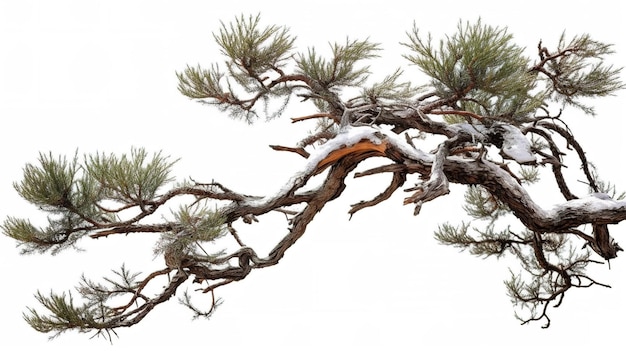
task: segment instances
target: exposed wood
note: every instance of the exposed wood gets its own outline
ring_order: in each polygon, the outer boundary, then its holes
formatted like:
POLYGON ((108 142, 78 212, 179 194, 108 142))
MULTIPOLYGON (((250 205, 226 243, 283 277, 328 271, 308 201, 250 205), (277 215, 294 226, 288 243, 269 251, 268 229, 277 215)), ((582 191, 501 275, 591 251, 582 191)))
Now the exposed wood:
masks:
MULTIPOLYGON (((219 287, 244 279, 255 270, 276 265, 306 232, 308 226, 327 204, 343 194, 348 176, 360 177, 391 172, 391 178, 374 198, 353 204, 348 211, 350 215, 388 200, 397 191, 409 192, 402 204, 414 206, 416 216, 425 204, 449 193, 449 183, 475 186, 493 202, 518 218, 524 230, 493 233, 491 225, 484 232, 451 231, 446 238, 447 242, 482 255, 501 255, 506 252, 520 258, 520 265, 534 281, 526 286, 515 280, 509 287, 514 301, 532 306, 533 315, 523 322, 548 318, 547 309, 550 304, 558 306, 569 288, 601 285, 583 272, 585 264, 598 262, 589 257, 596 254, 605 260, 614 259, 622 249, 609 233, 609 225, 626 220, 626 202, 613 201, 605 193, 587 197, 573 194, 562 171, 564 151, 559 146, 563 140, 580 162, 583 176, 594 192, 601 192, 601 187, 583 148, 559 116, 534 116, 522 109, 520 115, 484 116, 461 108, 466 103, 478 103, 480 96, 473 93, 484 84, 479 71, 472 69, 473 59, 465 69, 468 77, 461 87, 446 87, 445 94, 435 88, 414 99, 358 96, 344 101, 337 89, 348 82, 335 82, 340 57, 327 63, 333 66, 331 79, 315 79, 302 73, 286 74, 280 62, 290 55, 256 67, 248 56, 233 58, 229 73, 239 70, 251 79, 227 79, 194 97, 232 111, 250 121, 259 105, 276 96, 297 96, 314 101, 321 112, 293 118, 292 123, 321 118, 325 123, 293 147, 270 145, 273 150, 296 153, 308 160, 301 171, 286 177, 284 187, 268 196, 239 193, 218 183, 186 183, 158 191, 149 186, 124 183, 119 191, 106 179, 94 180, 94 187, 85 198, 68 195, 75 188, 84 189, 92 184, 73 183, 57 202, 47 203, 65 222, 54 222, 48 231, 30 227, 21 222, 14 237, 39 249, 72 244, 81 237, 104 238, 113 235, 157 234, 163 242, 156 252, 164 257, 165 267, 148 274, 137 284, 127 284, 122 292, 128 299, 117 307, 100 307, 97 317, 71 320, 63 327, 107 331, 136 324, 158 305, 170 299, 184 282, 201 285, 197 290, 211 295, 213 304, 207 315, 213 311, 216 303, 213 293, 219 287), (527 191, 514 166, 540 167, 548 164, 564 201, 550 209, 542 208, 527 191), (235 228, 240 225, 254 226, 260 217, 273 212, 285 214, 286 226, 275 229, 282 234, 267 255, 260 255, 243 241, 235 228), (236 246, 214 255, 206 253, 202 245, 213 240, 210 229, 216 229, 216 238, 222 234, 236 246), (199 211, 186 213, 184 219, 166 220, 155 215, 179 202, 199 211), (563 259, 558 252, 571 237, 594 250, 563 259), (372 157, 385 158, 390 164, 354 173, 360 163, 372 157), (436 136, 436 151, 427 150, 407 134, 436 136), (473 121, 471 125, 452 126, 438 120, 441 115, 457 115, 473 121), (418 183, 403 189, 409 174, 420 174, 418 183), (494 160, 496 154, 513 160, 512 167, 494 160), (154 278, 168 275, 168 283, 159 287, 154 278), (214 224, 206 225, 209 211, 220 219, 214 224), (342 133, 349 130, 368 123, 356 134, 342 133), (245 89, 232 89, 230 84, 249 84, 245 89), (75 206, 79 201, 94 201, 88 206, 75 206), (532 147, 527 134, 539 140, 532 147), (494 135, 495 125, 503 131, 494 135), (534 160, 537 155, 544 159, 538 163, 534 160), (261 66, 269 72, 257 72, 261 66), (228 84, 228 92, 220 91, 228 84)), ((560 72, 552 72, 551 63, 577 53, 569 47, 552 53, 539 44, 540 61, 527 72, 545 75, 557 93, 574 94, 560 83, 560 72)), ((492 210, 475 216, 496 220, 492 210)), ((507 94, 492 97, 506 106, 507 94)), ((482 102, 480 110, 488 111, 487 102, 482 102)), ((511 105, 519 104, 517 98, 510 101, 511 105)))
POLYGON ((383 142, 379 144, 375 144, 368 140, 363 140, 353 145, 335 150, 329 153, 327 157, 320 161, 313 173, 318 174, 325 170, 329 166, 335 163, 340 159, 349 155, 354 158, 366 157, 376 157, 374 156, 384 157, 387 149, 387 143, 383 142))

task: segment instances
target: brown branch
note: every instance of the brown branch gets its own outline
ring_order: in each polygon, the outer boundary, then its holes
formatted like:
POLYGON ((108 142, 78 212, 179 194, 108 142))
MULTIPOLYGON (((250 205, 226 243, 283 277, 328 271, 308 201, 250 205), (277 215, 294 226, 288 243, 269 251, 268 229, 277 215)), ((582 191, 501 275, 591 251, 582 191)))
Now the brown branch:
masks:
POLYGON ((214 292, 216 288, 229 284, 235 281, 234 279, 228 279, 215 283, 202 290, 203 293, 211 292, 214 297, 214 292))
POLYGON ((293 123, 294 123, 306 120, 318 118, 328 118, 332 119, 335 123, 339 124, 340 120, 340 117, 334 115, 329 113, 316 113, 318 114, 306 115, 308 116, 297 117, 291 118, 292 122, 293 123))
POLYGON ((622 249, 609 234, 608 227, 605 223, 598 225, 593 225, 593 236, 588 235, 577 229, 573 228, 567 231, 576 235, 586 241, 586 243, 583 248, 588 244, 597 254, 607 260, 617 257, 617 252, 622 251, 622 249))
POLYGON ((431 114, 442 115, 451 114, 466 117, 470 117, 476 119, 480 121, 484 120, 484 117, 472 112, 467 111, 455 110, 434 110, 430 111, 431 114))
MULTIPOLYGON (((564 295, 570 288, 577 285, 572 282, 573 275, 570 271, 574 265, 581 263, 580 261, 572 263, 565 268, 561 265, 557 266, 549 262, 545 255, 544 246, 544 239, 540 233, 535 232, 531 234, 530 243, 538 270, 528 267, 535 267, 524 257, 518 252, 515 254, 522 260, 522 264, 533 277, 534 282, 529 285, 519 287, 509 288, 511 295, 517 302, 521 302, 523 306, 531 305, 531 317, 524 319, 518 316, 522 321, 522 325, 535 321, 544 319, 547 321, 541 328, 549 328, 551 321, 547 313, 548 308, 553 302, 557 302, 552 307, 557 307, 562 303, 564 295)), ((581 275, 577 275, 576 279, 580 280, 581 275)))
POLYGON ((589 164, 586 157, 585 152, 582 147, 574 137, 569 131, 552 123, 541 121, 537 125, 547 129, 555 131, 563 137, 567 141, 568 145, 571 145, 577 153, 578 156, 582 164, 582 168, 585 175, 589 183, 589 185, 595 192, 599 191, 594 178, 589 168, 589 164))
POLYGON ((122 313, 135 303, 143 290, 148 284, 151 280, 158 276, 162 275, 167 274, 173 270, 170 268, 167 268, 154 272, 149 275, 144 279, 141 282, 136 289, 132 297, 128 302, 128 303, 122 306, 110 308, 116 314, 122 313))
POLYGON ((449 189, 448 180, 444 173, 444 165, 446 157, 449 155, 451 145, 452 145, 459 139, 455 137, 440 144, 437 150, 431 169, 428 181, 425 182, 413 188, 407 189, 404 191, 414 191, 414 194, 404 199, 403 204, 405 205, 411 203, 415 203, 414 215, 419 214, 421 207, 424 203, 449 193, 449 189))
POLYGON ((305 158, 307 158, 311 155, 303 148, 295 148, 283 146, 275 145, 269 145, 273 150, 280 151, 285 151, 297 153, 299 155, 305 158))
POLYGON ((561 163, 561 155, 563 155, 552 138, 548 133, 541 129, 537 128, 529 128, 529 131, 534 134, 541 136, 548 144, 553 157, 557 162, 551 162, 552 168, 553 173, 558 186, 560 191, 566 200, 570 200, 579 198, 573 194, 568 187, 561 169, 563 167, 561 163))
POLYGON ((114 234, 123 234, 143 232, 165 232, 173 230, 172 224, 150 225, 143 225, 135 224, 144 218, 155 212, 158 208, 177 196, 192 195, 198 198, 208 198, 218 200, 243 201, 250 198, 250 196, 242 195, 231 191, 217 183, 200 185, 206 189, 195 187, 180 187, 167 192, 156 200, 147 202, 148 209, 128 220, 108 224, 102 228, 97 226, 83 229, 97 231, 89 236, 92 238, 99 238, 114 234), (215 186, 219 191, 210 190, 215 186))
POLYGON ((303 147, 311 145, 321 140, 329 140, 335 137, 336 136, 336 132, 327 130, 322 130, 303 139, 297 145, 303 147))
POLYGON ((244 247, 246 246, 241 239, 237 232, 232 225, 232 223, 228 223, 227 226, 228 229, 230 234, 234 237, 235 241, 242 247, 244 247))
MULTIPOLYGON (((583 224, 592 223, 596 226, 626 220, 626 204, 615 203, 603 209, 585 205, 584 199, 569 201, 549 212, 539 207, 512 174, 486 159, 477 160, 458 157, 448 157, 451 149, 463 144, 462 135, 454 136, 440 144, 435 155, 411 152, 404 141, 373 131, 369 138, 365 138, 355 144, 338 148, 330 152, 305 174, 291 180, 281 192, 273 197, 263 198, 239 194, 216 183, 203 184, 197 183, 192 187, 183 187, 171 190, 148 204, 152 212, 176 196, 192 195, 197 199, 210 199, 231 201, 219 211, 226 217, 227 226, 240 246, 236 252, 212 261, 191 260, 182 267, 167 269, 177 271, 175 277, 159 296, 150 300, 131 311, 126 311, 127 305, 117 308, 124 311, 101 328, 114 328, 136 324, 157 304, 169 299, 180 285, 190 276, 194 276, 194 283, 207 283, 208 287, 202 291, 209 292, 220 286, 246 278, 252 270, 263 268, 277 264, 289 249, 305 232, 308 225, 327 203, 340 196, 345 188, 345 179, 362 161, 371 157, 386 157, 395 163, 357 173, 355 177, 387 172, 393 172, 393 178, 387 188, 373 199, 353 205, 349 211, 350 215, 364 208, 373 206, 387 199, 404 184, 407 174, 418 173, 425 177, 427 181, 407 191, 416 191, 404 200, 405 204, 416 203, 416 214, 422 204, 448 192, 448 181, 457 183, 482 185, 499 201, 508 206, 527 228, 538 233, 555 232, 564 232, 583 224), (290 221, 288 232, 265 257, 258 257, 252 248, 246 247, 232 228, 232 222, 242 218, 251 218, 295 204, 304 204, 304 209, 296 214, 290 221), (300 191, 313 176, 321 174, 324 170, 328 170, 322 185, 312 190, 300 191)), ((93 233, 91 237, 96 238, 114 234, 134 232, 167 232, 175 230, 174 225, 169 223, 148 225, 135 223, 126 225, 116 225, 93 233)), ((550 264, 544 256, 539 235, 536 246, 541 252, 535 251, 540 265, 547 270, 564 274, 562 269, 550 264)), ((610 238, 602 232, 596 230, 596 239, 612 244, 610 238)), ((429 122, 416 113, 423 123, 429 122)))
POLYGON ((537 71, 545 74, 552 79, 559 75, 549 73, 545 70, 544 66, 549 62, 568 55, 571 53, 575 53, 581 49, 577 47, 569 47, 558 52, 554 54, 550 54, 546 47, 542 47, 542 41, 540 41, 538 45, 538 49, 540 58, 540 62, 539 62, 528 71, 530 72, 537 71))
POLYGON ((540 233, 535 232, 533 235, 532 245, 535 257, 537 261, 542 268, 547 271, 553 271, 558 273, 561 275, 566 274, 565 270, 558 267, 548 262, 548 260, 546 259, 543 247, 543 239, 540 233))
POLYGON ((173 226, 170 224, 144 225, 134 224, 130 224, 132 225, 116 226, 110 229, 102 230, 97 230, 95 233, 88 235, 92 238, 97 239, 102 237, 106 237, 110 235, 117 234, 142 233, 161 233, 168 232, 173 230, 173 226))
MULTIPOLYGON (((460 184, 475 185, 482 185, 502 202, 507 205, 529 230, 540 232, 561 232, 584 224, 596 222, 614 224, 626 219, 626 203, 616 203, 613 207, 600 210, 578 205, 574 201, 565 203, 556 210, 549 213, 536 204, 522 185, 518 183, 516 179, 496 164, 486 160, 479 162, 469 160, 446 158, 444 164, 443 171, 449 181, 460 184), (571 207, 566 205, 572 203, 571 207)), ((423 160, 415 160, 405 156, 403 164, 384 166, 376 170, 377 172, 388 171, 403 171, 409 173, 418 173, 428 177, 431 169, 431 161, 423 160)), ((372 173, 371 171, 360 174, 360 176, 372 173)))
POLYGON ((138 206, 137 204, 128 204, 115 209, 111 209, 103 207, 101 204, 96 203, 95 206, 99 209, 105 212, 112 213, 118 213, 131 208, 138 206))
POLYGON ((354 170, 361 161, 370 157, 373 153, 365 152, 356 152, 351 154, 347 154, 342 158, 336 160, 330 170, 322 186, 314 195, 303 210, 299 214, 294 217, 289 233, 271 250, 266 261, 255 266, 260 268, 276 264, 283 257, 285 253, 305 232, 307 226, 313 219, 316 214, 330 201, 340 196, 345 188, 344 180, 350 172, 354 170))
POLYGON ((349 155, 353 157, 364 156, 366 158, 376 156, 385 156, 385 152, 387 149, 387 143, 383 142, 379 144, 375 144, 368 140, 363 140, 353 145, 335 150, 328 154, 328 156, 319 162, 313 174, 318 174, 320 173, 329 166, 335 163, 340 159, 349 155))
POLYGON ((427 115, 431 111, 446 104, 442 100, 438 100, 426 106, 421 106, 418 108, 411 106, 405 106, 406 110, 403 110, 403 114, 399 116, 395 114, 387 113, 383 113, 377 119, 376 124, 382 125, 384 124, 393 125, 392 132, 399 134, 410 129, 415 129, 425 133, 440 135, 443 135, 447 137, 452 137, 456 134, 447 123, 431 120, 427 115))
POLYGON ((158 305, 168 300, 175 295, 177 288, 188 279, 189 275, 181 270, 179 270, 160 294, 156 297, 150 300, 138 308, 134 310, 118 316, 114 319, 104 325, 103 329, 108 329, 120 327, 129 327, 140 322, 146 316, 158 305))
POLYGON ((311 79, 304 75, 300 74, 282 75, 268 84, 264 83, 266 79, 258 76, 255 72, 251 71, 247 65, 243 62, 235 62, 244 69, 246 74, 257 81, 260 91, 254 95, 246 99, 240 99, 236 97, 231 93, 208 95, 203 98, 211 98, 215 100, 215 102, 207 102, 205 103, 220 105, 225 104, 238 107, 245 111, 252 111, 258 100, 259 100, 269 93, 271 89, 280 84, 297 81, 302 82, 310 88, 314 85, 311 79))
POLYGON ((381 193, 371 200, 367 201, 362 201, 356 204, 351 205, 352 208, 348 212, 351 218, 353 214, 364 208, 374 206, 386 200, 399 188, 403 185, 406 180, 406 174, 401 172, 394 172, 392 180, 388 187, 381 193))
POLYGON ((408 171, 409 167, 406 166, 408 165, 398 164, 388 164, 390 165, 385 165, 377 167, 364 171, 355 173, 354 177, 356 178, 385 172, 404 172, 408 171))
POLYGON ((591 246, 593 250, 606 260, 609 260, 617 257, 617 252, 624 250, 613 240, 609 233, 607 224, 594 224, 593 229, 594 241, 591 246))

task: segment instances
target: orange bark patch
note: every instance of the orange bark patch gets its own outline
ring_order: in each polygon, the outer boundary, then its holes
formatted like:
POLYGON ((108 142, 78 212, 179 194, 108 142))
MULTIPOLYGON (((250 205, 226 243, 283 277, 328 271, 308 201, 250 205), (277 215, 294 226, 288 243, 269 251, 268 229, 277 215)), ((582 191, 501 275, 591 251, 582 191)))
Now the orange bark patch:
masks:
POLYGON ((357 162, 364 158, 360 157, 368 153, 368 157, 377 156, 385 156, 385 152, 387 149, 387 142, 385 141, 379 144, 375 144, 369 140, 362 140, 353 145, 332 151, 322 160, 318 164, 316 168, 315 175, 321 172, 326 168, 347 156, 356 157, 357 162))

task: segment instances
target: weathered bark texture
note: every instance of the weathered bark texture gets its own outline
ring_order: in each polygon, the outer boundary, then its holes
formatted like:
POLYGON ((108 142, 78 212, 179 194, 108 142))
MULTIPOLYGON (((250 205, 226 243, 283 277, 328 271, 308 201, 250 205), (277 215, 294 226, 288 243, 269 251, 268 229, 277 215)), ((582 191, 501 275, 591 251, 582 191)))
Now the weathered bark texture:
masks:
MULTIPOLYGON (((572 80, 585 65, 575 62, 565 74, 567 60, 598 58, 610 49, 584 37, 551 53, 539 44, 539 61, 531 67, 516 46, 495 47, 490 38, 471 39, 508 56, 505 60, 478 47, 470 52, 480 57, 452 56, 453 64, 435 64, 442 72, 431 72, 421 64, 434 81, 424 94, 396 81, 397 75, 351 99, 340 96, 341 87, 361 86, 369 71, 355 67, 356 61, 374 56, 377 46, 362 40, 334 47, 334 58, 326 62, 312 51, 296 59, 297 70, 290 75, 284 62, 294 59, 290 40, 272 26, 262 40, 244 36, 260 36, 257 21, 241 19, 235 27, 225 27, 217 38, 232 45, 227 72, 189 67, 179 77, 179 88, 185 95, 251 120, 260 104, 275 98, 295 97, 315 102, 319 112, 291 119, 295 123, 320 122, 313 133, 292 146, 270 145, 276 151, 286 151, 303 157, 301 171, 288 179, 279 193, 268 196, 253 196, 234 191, 219 182, 185 184, 147 200, 140 196, 112 196, 118 208, 109 209, 97 203, 81 212, 65 196, 55 209, 73 221, 44 240, 38 235, 24 236, 35 245, 58 245, 84 235, 96 238, 132 233, 154 233, 188 243, 163 250, 165 266, 124 291, 131 295, 128 303, 118 307, 102 306, 101 310, 91 309, 98 317, 73 318, 62 328, 109 330, 136 324, 156 306, 172 297, 183 282, 190 280, 214 298, 215 288, 244 279, 255 270, 277 264, 306 231, 307 227, 326 204, 342 195, 348 176, 362 177, 382 173, 392 173, 389 184, 381 185, 380 194, 350 206, 349 215, 385 201, 400 189, 408 193, 402 203, 413 206, 415 216, 429 202, 449 193, 449 183, 464 184, 487 194, 495 207, 512 212, 525 229, 521 232, 488 233, 477 239, 466 233, 467 225, 437 236, 440 241, 486 255, 511 254, 518 257, 531 282, 515 276, 507 285, 514 301, 531 307, 531 316, 523 321, 547 319, 546 310, 552 301, 558 305, 568 289, 600 284, 585 274, 584 267, 592 261, 588 246, 605 261, 616 257, 621 248, 609 234, 609 225, 626 220, 626 202, 615 201, 602 192, 582 147, 559 115, 550 115, 546 102, 555 100, 577 105, 577 90, 572 90, 572 80), (205 252, 201 240, 195 240, 180 222, 151 218, 158 209, 191 197, 188 207, 215 208, 224 222, 219 224, 231 242, 231 250, 213 256, 205 252), (246 244, 237 233, 237 225, 254 225, 259 216, 278 211, 287 217, 283 236, 265 257, 246 244), (520 167, 550 167, 564 201, 549 209, 541 208, 524 187, 520 167), (563 156, 568 149, 577 157, 592 194, 574 195, 563 173, 563 156), (152 297, 143 294, 147 285, 166 275, 170 279, 161 292, 152 297), (565 238, 574 238, 585 245, 569 257, 563 257, 565 238), (371 169, 355 171, 361 162, 372 157, 388 159, 388 163, 371 169), (441 140, 433 152, 420 146, 422 135, 441 140), (420 184, 403 189, 408 175, 419 174, 420 184), (545 85, 545 92, 534 95, 538 81, 545 85), (263 41, 279 36, 272 50, 263 41), (117 220, 119 214, 133 212, 131 217, 117 220), (448 124, 450 116, 466 123, 448 124), (246 42, 241 47, 231 43, 246 42), (567 150, 559 146, 564 140, 567 150)), ((408 46, 416 55, 406 57, 418 66, 425 55, 433 62, 450 53, 424 53, 432 49, 421 41, 416 30, 408 46)), ((605 95, 624 86, 615 77, 619 71, 597 72, 607 83, 592 86, 583 96, 605 95)), ((492 39, 508 41, 508 36, 480 25, 462 35, 493 35, 492 39)), ((186 219, 188 228, 203 222, 202 215, 186 219)), ((101 183, 103 193, 116 193, 101 183)), ((204 314, 185 301, 196 314, 204 314)))

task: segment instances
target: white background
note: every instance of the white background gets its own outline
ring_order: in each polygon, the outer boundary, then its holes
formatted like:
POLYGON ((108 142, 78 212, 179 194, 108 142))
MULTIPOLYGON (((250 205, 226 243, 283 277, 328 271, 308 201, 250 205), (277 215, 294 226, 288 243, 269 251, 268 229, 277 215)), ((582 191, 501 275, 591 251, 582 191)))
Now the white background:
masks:
MULTIPOLYGON (((260 194, 277 189, 301 163, 296 155, 272 151, 267 144, 293 145, 312 124, 290 125, 288 118, 309 113, 305 109, 273 122, 250 125, 231 121, 217 110, 192 102, 177 92, 175 72, 191 65, 223 61, 210 33, 219 29, 219 20, 230 21, 237 15, 261 13, 265 24, 287 25, 297 37, 298 50, 317 45, 324 51, 329 42, 368 38, 383 45, 382 57, 370 64, 381 77, 402 64, 417 84, 425 83, 417 70, 400 57, 407 50, 399 45, 415 21, 422 30, 438 36, 454 32, 459 19, 507 27, 532 56, 540 39, 553 48, 563 30, 570 35, 588 32, 598 40, 615 44, 614 64, 626 63, 626 41, 623 36, 623 4, 612 1, 532 1, 508 3, 485 1, 317 1, 313 2, 277 1, 130 1, 1 1, 0 6, 0 109, 2 170, 0 174, 0 216, 42 217, 11 188, 26 162, 35 162, 39 151, 71 156, 76 152, 127 152, 135 145, 181 158, 174 175, 204 181, 215 179, 238 191, 260 194)), ((89 339, 90 334, 67 333, 52 341, 33 330, 20 318, 26 307, 35 305, 32 295, 37 289, 62 291, 74 286, 83 272, 94 279, 125 262, 130 269, 148 271, 163 264, 151 256, 154 239, 145 234, 81 243, 86 252, 64 252, 55 256, 20 256, 12 240, 0 237, 0 271, 3 275, 0 293, 0 348, 64 350, 86 347, 91 350, 144 348, 167 348, 311 350, 328 349, 451 349, 480 347, 485 350, 522 350, 530 347, 570 349, 615 347, 620 344, 625 310, 626 268, 622 258, 593 270, 596 277, 614 287, 570 290, 561 308, 551 311, 553 325, 544 331, 539 323, 520 327, 502 283, 508 276, 508 262, 479 259, 438 244, 431 235, 439 222, 462 220, 462 189, 455 187, 451 195, 425 205, 419 217, 412 217, 412 208, 401 206, 401 192, 382 205, 362 211, 348 221, 348 205, 383 191, 387 178, 352 180, 343 197, 327 206, 278 266, 253 272, 246 280, 216 291, 225 301, 211 320, 190 321, 190 313, 173 300, 157 308, 141 324, 119 332, 112 346, 102 339, 89 339)), ((596 101, 598 117, 591 118, 571 109, 565 111, 567 121, 605 178, 621 182, 623 120, 620 95, 596 101)), ((284 234, 285 226, 270 227, 264 220, 247 238, 271 247, 277 235, 284 234)), ((621 226, 615 226, 612 234, 625 244, 621 226)), ((542 195, 537 201, 549 207, 554 198, 542 195)), ((536 194, 555 187, 550 179, 536 194)))

